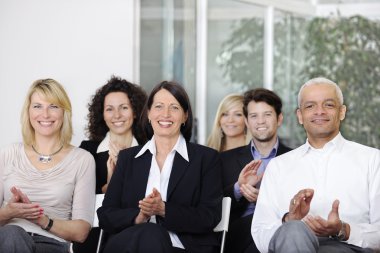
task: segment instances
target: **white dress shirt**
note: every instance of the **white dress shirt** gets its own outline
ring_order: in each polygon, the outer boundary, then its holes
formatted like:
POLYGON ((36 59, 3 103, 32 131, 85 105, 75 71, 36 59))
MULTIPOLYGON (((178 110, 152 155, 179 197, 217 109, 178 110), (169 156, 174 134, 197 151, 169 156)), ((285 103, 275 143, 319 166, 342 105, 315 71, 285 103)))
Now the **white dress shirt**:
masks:
MULTIPOLYGON (((109 151, 110 136, 110 132, 107 132, 106 136, 104 138, 100 144, 99 145, 97 149, 97 153, 99 153, 109 151)), ((139 145, 137 141, 133 135, 132 138, 132 142, 130 147, 138 146, 139 145)))
MULTIPOLYGON (((156 158, 156 148, 154 135, 151 140, 146 143, 136 156, 138 157, 145 153, 146 150, 149 150, 152 154, 152 160, 146 190, 145 196, 149 195, 153 192, 153 188, 155 188, 160 192, 162 200, 165 201, 167 200, 167 190, 174 159, 176 152, 182 156, 186 161, 189 161, 186 142, 183 136, 181 134, 171 152, 167 156, 161 171, 157 163, 156 158)), ((174 232, 168 231, 172 242, 173 247, 185 249, 183 245, 178 237, 174 232)), ((156 223, 156 217, 152 215, 150 222, 156 223)))
POLYGON ((339 215, 341 219, 350 225, 351 231, 347 243, 365 248, 380 249, 380 150, 362 145, 345 139, 339 134, 321 149, 312 148, 308 142, 301 146, 287 153, 272 159, 268 165, 262 182, 251 229, 252 236, 258 249, 262 252, 268 252, 269 243, 274 233, 281 225, 282 216, 289 211, 289 204, 294 195, 299 191, 306 188, 314 189, 314 196, 312 200, 309 215, 319 215, 326 220, 332 208, 333 201, 337 199, 340 201, 339 210, 339 215))

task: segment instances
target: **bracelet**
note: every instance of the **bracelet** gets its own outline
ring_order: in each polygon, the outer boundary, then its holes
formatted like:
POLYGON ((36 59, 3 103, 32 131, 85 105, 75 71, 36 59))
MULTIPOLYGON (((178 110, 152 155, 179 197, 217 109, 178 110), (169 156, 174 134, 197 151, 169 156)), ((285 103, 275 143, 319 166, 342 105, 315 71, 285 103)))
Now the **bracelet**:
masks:
POLYGON ((46 216, 48 219, 49 220, 47 225, 44 229, 44 227, 41 228, 46 231, 50 231, 51 227, 52 229, 53 223, 53 219, 50 219, 49 216, 46 215, 46 216))
POLYGON ((282 219, 282 223, 285 223, 286 221, 286 219, 285 221, 286 217, 289 213, 290 212, 286 212, 283 216, 282 219))

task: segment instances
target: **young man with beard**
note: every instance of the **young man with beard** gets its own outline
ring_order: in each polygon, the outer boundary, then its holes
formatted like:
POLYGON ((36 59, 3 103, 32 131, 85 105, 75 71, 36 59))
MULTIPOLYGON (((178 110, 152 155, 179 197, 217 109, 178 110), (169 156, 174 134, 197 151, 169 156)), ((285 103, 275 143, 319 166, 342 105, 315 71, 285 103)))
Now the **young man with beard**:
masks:
POLYGON ((281 143, 277 135, 277 130, 283 122, 282 107, 282 102, 279 96, 272 91, 262 88, 258 88, 244 92, 244 112, 246 119, 246 124, 248 129, 252 135, 252 140, 248 145, 227 151, 221 153, 224 195, 231 197, 232 203, 229 230, 226 241, 226 252, 258 252, 254 243, 250 232, 252 219, 256 202, 259 192, 261 178, 267 165, 271 159, 291 150, 281 143))

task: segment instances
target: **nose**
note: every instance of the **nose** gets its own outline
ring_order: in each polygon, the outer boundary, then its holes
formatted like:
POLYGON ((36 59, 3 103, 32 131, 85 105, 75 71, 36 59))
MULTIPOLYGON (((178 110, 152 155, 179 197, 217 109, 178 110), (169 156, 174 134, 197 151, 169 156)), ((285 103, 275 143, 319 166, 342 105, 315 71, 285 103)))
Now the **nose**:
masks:
POLYGON ((42 110, 42 114, 44 118, 48 118, 49 116, 49 108, 45 107, 47 108, 45 108, 42 110))
POLYGON ((164 108, 163 113, 165 117, 169 117, 170 115, 170 110, 171 112, 170 108, 171 110, 170 106, 168 106, 164 108))
POLYGON ((265 123, 266 119, 265 120, 265 116, 260 115, 258 116, 257 117, 257 122, 260 124, 265 123))
POLYGON ((114 111, 114 116, 113 114, 114 118, 119 118, 121 114, 119 109, 118 109, 114 111))
POLYGON ((315 114, 320 115, 320 114, 324 114, 326 112, 324 106, 322 105, 317 105, 315 108, 315 114))

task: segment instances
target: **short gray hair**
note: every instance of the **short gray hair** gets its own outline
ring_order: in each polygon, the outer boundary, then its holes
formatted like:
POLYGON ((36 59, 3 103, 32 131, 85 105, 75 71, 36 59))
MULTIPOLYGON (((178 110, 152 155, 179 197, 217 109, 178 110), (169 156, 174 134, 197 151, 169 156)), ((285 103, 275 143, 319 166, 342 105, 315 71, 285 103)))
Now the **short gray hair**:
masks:
POLYGON ((301 86, 301 87, 298 94, 298 107, 300 107, 301 103, 301 93, 303 89, 307 86, 314 85, 322 84, 326 84, 334 86, 336 93, 337 96, 340 104, 343 105, 344 100, 342 91, 341 90, 339 86, 334 82, 324 77, 318 77, 309 80, 301 86))

